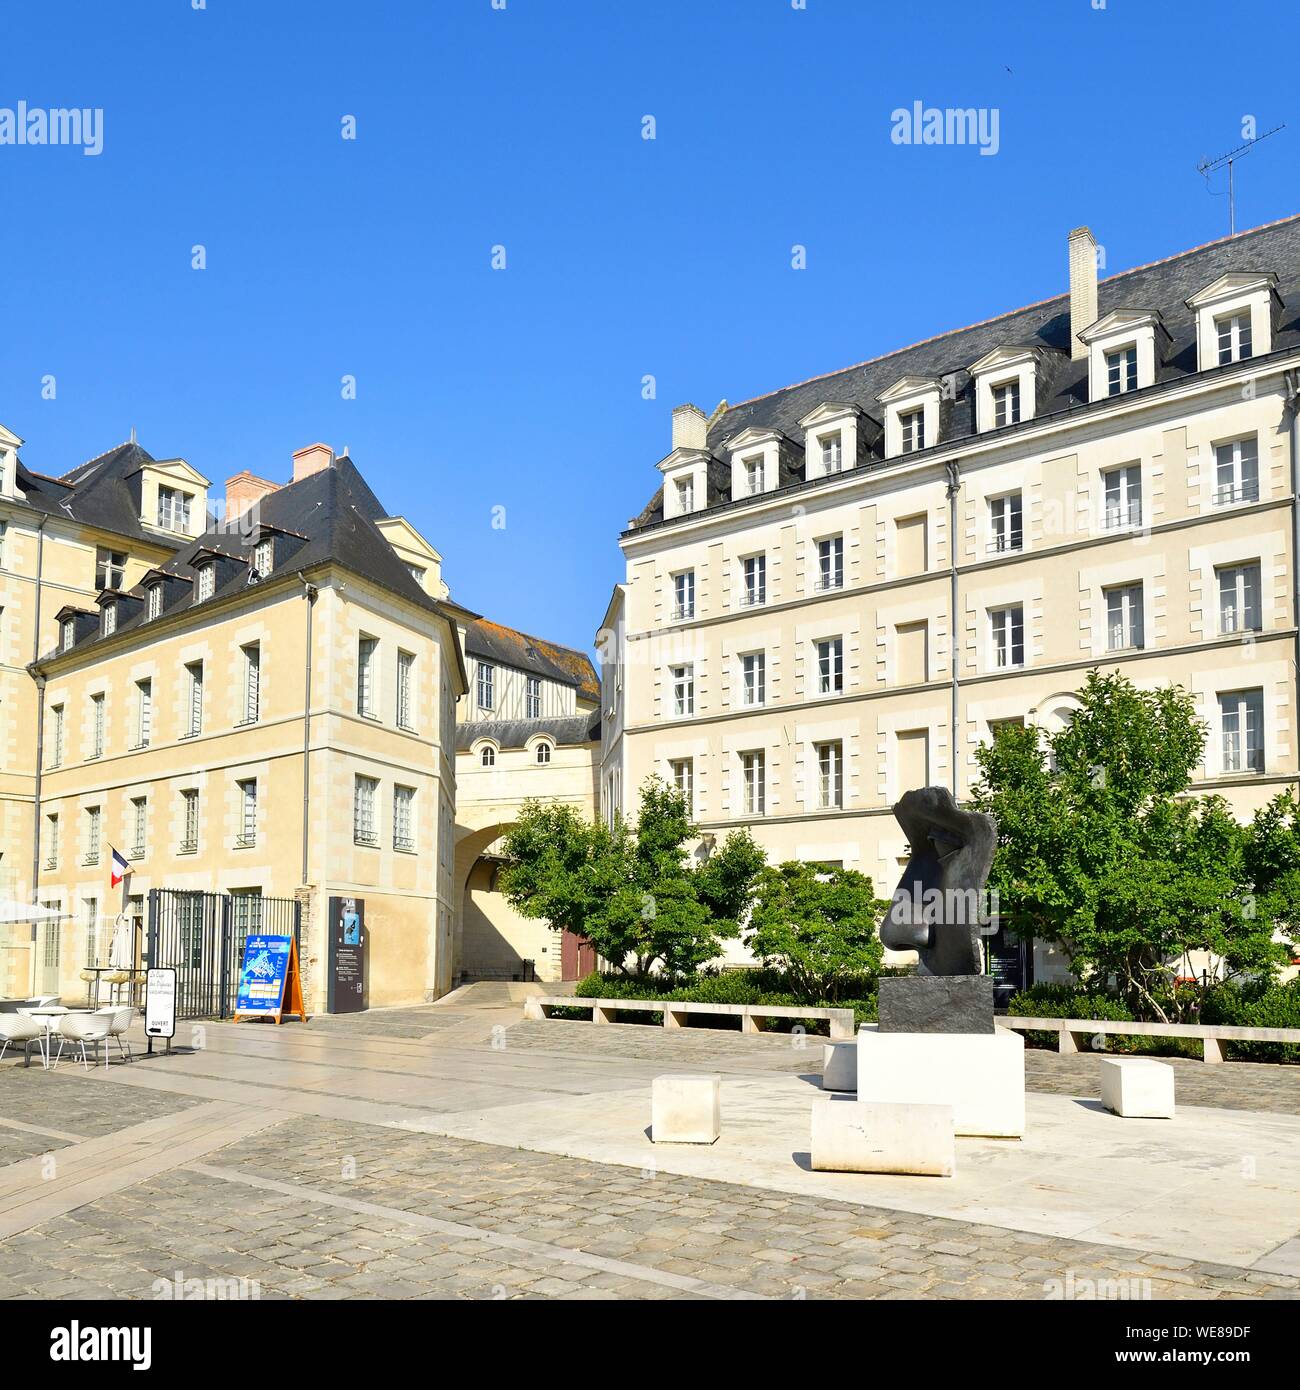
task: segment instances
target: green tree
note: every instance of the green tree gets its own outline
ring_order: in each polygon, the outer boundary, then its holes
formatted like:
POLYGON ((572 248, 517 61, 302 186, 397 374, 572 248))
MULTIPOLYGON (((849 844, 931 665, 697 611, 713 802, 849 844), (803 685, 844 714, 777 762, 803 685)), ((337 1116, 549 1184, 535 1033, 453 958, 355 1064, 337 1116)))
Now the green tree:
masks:
POLYGON ((1207 951, 1223 958, 1226 975, 1267 970, 1282 957, 1269 926, 1255 910, 1252 883, 1245 859, 1246 835, 1220 798, 1188 796, 1192 773, 1201 759, 1205 733, 1190 696, 1179 687, 1140 691, 1121 675, 1090 672, 1078 697, 1080 706, 1069 726, 1044 740, 1039 729, 1006 728, 977 754, 981 771, 971 805, 998 818, 999 846, 990 878, 1004 922, 1021 934, 1058 945, 1081 981, 1116 987, 1135 1012, 1167 1021, 1199 1010, 1200 989, 1175 987, 1192 951, 1207 951))
POLYGON ((871 879, 856 871, 793 861, 761 870, 746 935, 746 945, 766 964, 784 971, 792 991, 805 1002, 836 1001, 861 977, 878 975, 884 952, 876 928, 887 903, 875 896, 871 879))
POLYGON ((754 878, 764 858, 746 830, 734 834, 699 864, 686 847, 696 835, 683 794, 654 777, 644 784, 636 824, 630 828, 619 819, 612 829, 585 821, 569 807, 527 802, 517 823, 502 841, 507 862, 499 882, 508 901, 523 915, 582 935, 614 969, 641 978, 657 967, 672 976, 688 975, 721 952, 723 940, 739 935, 739 921, 749 906, 754 878))
POLYGON ((1248 833, 1244 853, 1246 869, 1256 895, 1255 907, 1260 916, 1284 934, 1293 949, 1300 943, 1300 802, 1289 789, 1277 795, 1265 806, 1256 811, 1248 833))

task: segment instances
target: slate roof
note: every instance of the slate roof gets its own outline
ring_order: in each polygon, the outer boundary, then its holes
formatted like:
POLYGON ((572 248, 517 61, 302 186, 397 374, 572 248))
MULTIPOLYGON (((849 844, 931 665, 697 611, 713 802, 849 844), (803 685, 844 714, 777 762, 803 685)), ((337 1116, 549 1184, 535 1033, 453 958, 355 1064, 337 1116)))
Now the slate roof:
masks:
MULTIPOLYGON (((259 503, 260 523, 305 538, 281 561, 278 557, 270 580, 330 561, 450 620, 447 608, 425 593, 375 524, 388 514, 348 456, 337 458, 332 465, 264 496, 259 503)), ((186 544, 158 570, 189 579, 196 574, 192 564, 202 551, 217 552, 246 562, 251 555, 247 539, 237 531, 216 527, 186 544)), ((222 582, 203 607, 244 589, 248 584, 248 564, 241 564, 222 582)), ((141 624, 146 619, 143 611, 124 620, 109 638, 97 636, 75 643, 78 651, 96 642, 108 640, 141 624)), ((192 604, 190 586, 174 585, 178 593, 165 595, 163 614, 192 604)))
MULTIPOLYGON (((905 375, 956 376, 957 391, 938 451, 975 432, 973 391, 967 367, 995 348, 1016 345, 1044 349, 1045 390, 1040 390, 1035 418, 1087 408, 1087 360, 1070 360, 1069 292, 980 323, 948 332, 870 360, 730 406, 710 426, 707 446, 719 460, 729 458, 723 442, 747 428, 778 430, 801 445, 804 435, 797 421, 827 401, 850 402, 878 421, 884 420, 879 395, 905 375)), ((1225 272, 1275 272, 1284 307, 1273 351, 1300 346, 1300 219, 1297 215, 1102 279, 1098 287, 1098 317, 1120 307, 1159 311, 1171 338, 1156 385, 1196 372, 1195 321, 1184 301, 1225 272)), ((708 505, 750 506, 773 494, 731 502, 728 482, 711 468, 708 505)), ((623 534, 663 523, 662 488, 623 534)), ((781 485, 805 486, 797 472, 792 478, 783 467, 781 485)))
POLYGON ((145 465, 155 462, 152 456, 134 441, 116 446, 57 478, 34 472, 20 462, 16 474, 18 484, 25 494, 26 505, 52 516, 66 516, 87 525, 166 548, 179 546, 183 542, 141 525, 139 484, 130 481, 145 465))
POLYGON ((600 738, 600 716, 595 712, 576 716, 530 720, 481 721, 458 724, 456 730, 456 752, 465 752, 479 739, 490 739, 502 749, 522 749, 534 735, 543 734, 552 738, 558 746, 574 746, 597 742, 600 738))
POLYGON ((586 654, 478 617, 466 625, 465 653, 543 677, 575 689, 579 697, 598 703, 600 698, 599 680, 590 659, 586 654))

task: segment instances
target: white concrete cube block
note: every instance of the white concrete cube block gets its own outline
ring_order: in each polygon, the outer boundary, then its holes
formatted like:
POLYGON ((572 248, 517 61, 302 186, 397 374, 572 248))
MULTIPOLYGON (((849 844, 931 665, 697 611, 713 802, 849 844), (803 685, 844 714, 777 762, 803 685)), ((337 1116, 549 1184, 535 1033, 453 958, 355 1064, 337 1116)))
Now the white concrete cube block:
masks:
POLYGON ((843 1092, 857 1092, 857 1051, 856 1042, 835 1042, 823 1046, 823 1068, 821 1086, 824 1091, 843 1092))
POLYGON ((848 1096, 827 1096, 814 1099, 812 1118, 812 1169, 820 1171, 908 1174, 952 1177, 955 1171, 954 1113, 950 1105, 865 1103, 848 1096))
POLYGON ((1167 1063, 1148 1058, 1108 1058, 1101 1059, 1101 1100, 1105 1108, 1122 1117, 1133 1118, 1174 1118, 1175 1080, 1173 1067, 1167 1063))
POLYGON ((1003 1028, 989 1034, 880 1033, 876 1024, 861 1026, 858 1039, 858 1101, 952 1106, 956 1135, 1023 1138, 1025 1122, 1024 1045, 1021 1035, 1003 1028))
POLYGON ((652 1142, 712 1144, 720 1137, 720 1075, 666 1075, 654 1078, 652 1086, 652 1142))

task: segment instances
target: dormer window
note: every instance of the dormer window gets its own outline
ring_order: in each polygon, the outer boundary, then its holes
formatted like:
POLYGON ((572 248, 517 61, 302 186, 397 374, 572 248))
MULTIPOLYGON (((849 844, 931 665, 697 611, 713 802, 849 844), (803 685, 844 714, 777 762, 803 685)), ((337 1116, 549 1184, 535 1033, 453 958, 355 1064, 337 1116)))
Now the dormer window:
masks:
POLYGON ((677 480, 676 489, 679 514, 691 513, 694 509, 694 480, 690 477, 677 480))
POLYGON ((215 577, 216 567, 214 562, 209 562, 200 566, 197 573, 197 581, 195 589, 195 602, 202 602, 211 598, 215 590, 215 577))
POLYGON ((821 455, 822 471, 824 475, 839 473, 842 469, 842 435, 838 432, 829 435, 823 436, 821 440, 821 455))
POLYGON ((112 635, 116 631, 117 619, 117 603, 109 602, 104 605, 101 615, 101 635, 106 636, 112 635))
POLYGON ((1107 377, 1107 395, 1113 396, 1137 389, 1137 349, 1134 344, 1105 354, 1107 377))
POLYGON ((156 583, 148 587, 147 594, 147 620, 151 621, 159 617, 162 611, 163 587, 161 583, 156 583))
POLYGON ((536 744, 535 760, 537 765, 547 765, 551 762, 552 746, 548 741, 543 741, 536 744))
POLYGON ((920 409, 899 414, 901 444, 901 452, 905 454, 921 450, 926 446, 924 409, 920 409))
POLYGON ((257 542, 254 552, 254 567, 258 573, 259 577, 264 577, 272 571, 274 564, 274 541, 272 537, 264 537, 257 542))
POLYGON ((1277 276, 1270 272, 1232 271, 1221 275, 1185 301, 1196 317, 1199 370, 1206 370, 1248 360, 1271 353, 1282 310, 1282 303, 1277 291, 1277 276))
POLYGON ((61 625, 61 634, 60 647, 62 651, 72 650, 75 640, 75 618, 65 618, 61 625))
POLYGON ((758 495, 763 491, 764 461, 760 454, 743 460, 743 466, 745 485, 745 495, 750 496, 758 495))
POLYGON ((1088 399, 1094 402, 1146 389, 1156 383, 1172 340, 1158 312, 1138 309, 1120 308, 1109 312, 1077 334, 1078 340, 1087 347, 1089 364, 1088 399))
POLYGON ((994 423, 996 428, 1020 422, 1020 402, 1021 398, 1019 381, 1015 380, 1001 385, 992 386, 992 394, 994 409, 994 423))
POLYGON ((1252 358, 1252 338, 1250 314, 1243 310, 1215 319, 1218 365, 1224 365, 1252 358))
POLYGON ((480 765, 484 768, 491 768, 495 766, 496 758, 495 748, 491 745, 486 745, 481 749, 480 756, 480 765))

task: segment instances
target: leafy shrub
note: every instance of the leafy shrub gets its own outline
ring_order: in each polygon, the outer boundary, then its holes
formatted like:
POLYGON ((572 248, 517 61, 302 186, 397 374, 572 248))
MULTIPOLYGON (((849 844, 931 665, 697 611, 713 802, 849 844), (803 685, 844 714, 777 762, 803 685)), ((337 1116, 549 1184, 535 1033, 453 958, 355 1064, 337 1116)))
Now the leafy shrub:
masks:
MULTIPOLYGON (((1207 993, 1201 1016, 1203 1022, 1239 1026, 1277 1028, 1300 1028, 1300 977, 1283 985, 1263 983, 1243 986, 1224 983, 1207 993)), ((1294 1045, 1227 1040, 1224 1055, 1241 1060, 1284 1062, 1300 1062, 1300 1048, 1294 1045)))
MULTIPOLYGON (((688 983, 659 975, 636 981, 624 975, 603 975, 595 971, 576 984, 575 995, 582 998, 667 999, 684 1002, 796 1006, 813 1002, 820 1007, 854 1008, 856 1024, 877 1020, 874 981, 852 980, 861 992, 854 997, 831 1001, 810 1001, 791 992, 779 972, 767 969, 727 969, 698 975, 688 983)), ((770 1020, 770 1031, 789 1032, 800 1023, 809 1034, 824 1032, 828 1026, 825 1020, 786 1018, 770 1020)), ((734 1017, 705 1015, 693 1020, 691 1026, 735 1030, 734 1017)), ((625 1014, 620 1022, 662 1024, 662 1013, 649 1011, 625 1014)), ((554 1017, 586 1019, 587 1010, 552 1010, 554 1017)))

